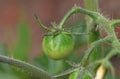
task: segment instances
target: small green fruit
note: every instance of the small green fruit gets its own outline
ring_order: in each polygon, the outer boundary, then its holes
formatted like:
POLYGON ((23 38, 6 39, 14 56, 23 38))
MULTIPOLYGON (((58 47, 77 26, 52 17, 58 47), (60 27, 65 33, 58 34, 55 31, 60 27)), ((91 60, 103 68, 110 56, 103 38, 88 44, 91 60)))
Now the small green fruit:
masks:
POLYGON ((72 35, 68 34, 63 33, 65 32, 61 32, 55 35, 49 35, 44 37, 43 40, 42 45, 44 53, 49 57, 53 59, 61 59, 65 58, 70 54, 74 47, 74 41, 72 35))

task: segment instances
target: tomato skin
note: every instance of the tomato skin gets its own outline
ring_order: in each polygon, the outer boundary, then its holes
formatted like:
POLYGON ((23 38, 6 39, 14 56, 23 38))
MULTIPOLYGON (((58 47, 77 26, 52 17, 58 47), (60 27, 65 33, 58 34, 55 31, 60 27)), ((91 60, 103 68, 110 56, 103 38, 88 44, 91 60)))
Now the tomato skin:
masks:
POLYGON ((49 57, 56 60, 65 58, 70 54, 74 47, 74 41, 72 35, 68 34, 63 33, 65 32, 61 32, 55 35, 49 35, 44 37, 43 40, 42 45, 44 53, 49 57))

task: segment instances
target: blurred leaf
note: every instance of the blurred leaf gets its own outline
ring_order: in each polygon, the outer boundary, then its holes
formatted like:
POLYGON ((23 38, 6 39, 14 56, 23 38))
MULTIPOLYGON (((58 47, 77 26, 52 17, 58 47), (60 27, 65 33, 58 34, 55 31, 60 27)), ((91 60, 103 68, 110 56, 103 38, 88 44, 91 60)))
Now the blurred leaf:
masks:
POLYGON ((14 49, 13 52, 14 57, 21 60, 27 60, 28 59, 28 55, 30 51, 31 43, 31 36, 30 29, 28 25, 28 23, 23 21, 24 22, 20 22, 18 29, 18 40, 14 49))
MULTIPOLYGON (((69 27, 72 33, 86 33, 87 32, 86 29, 86 21, 85 20, 81 20, 81 21, 74 22, 69 26, 71 27, 69 27)), ((74 35, 73 38, 74 36, 75 45, 75 49, 80 47, 82 45, 86 43, 87 41, 87 35, 74 35)))
MULTIPOLYGON (((68 63, 65 62, 65 60, 52 60, 47 57, 43 52, 41 55, 35 58, 33 63, 38 67, 39 67, 45 70, 46 71, 47 71, 53 75, 55 75, 62 72, 70 67, 68 64, 68 63)), ((63 76, 56 79, 67 79, 68 74, 67 76, 63 76)))
POLYGON ((55 74, 60 72, 64 70, 65 64, 64 66, 64 61, 62 60, 53 60, 49 59, 49 71, 48 72, 52 74, 55 74))
POLYGON ((17 76, 22 79, 30 79, 31 75, 31 73, 23 70, 19 68, 17 68, 13 66, 11 67, 13 71, 13 74, 17 76))
MULTIPOLYGON (((75 47, 71 54, 67 57, 69 58, 66 58, 66 60, 71 61, 76 63, 80 63, 81 60, 84 54, 85 53, 81 52, 78 54, 78 51, 76 49, 80 48, 81 46, 87 43, 87 35, 73 35, 75 44, 75 47)), ((71 24, 68 28, 70 28, 71 32, 74 33, 86 33, 86 21, 84 20, 80 20, 82 21, 76 21, 71 24)), ((67 66, 68 68, 71 66, 67 66)))
POLYGON ((55 74, 60 72, 64 70, 65 68, 64 69, 65 65, 65 62, 62 60, 57 61, 59 60, 52 60, 47 57, 43 52, 41 55, 34 60, 34 64, 39 67, 47 71, 52 74, 55 74))
MULTIPOLYGON (((2 78, 7 79, 21 79, 19 78, 25 79, 29 79, 27 77, 28 73, 24 72, 21 72, 21 70, 13 67, 14 66, 7 65, 9 64, 0 63, 0 72, 1 70, 0 75, 0 79, 4 79, 2 78), (22 78, 23 77, 25 78, 22 78)), ((0 54, 2 55, 4 55, 9 56, 6 54, 9 54, 4 44, 0 44, 0 54)))
POLYGON ((0 72, 0 79, 22 79, 14 75, 13 74, 0 72))
MULTIPOLYGON (((110 72, 107 72, 105 76, 105 79, 113 79, 112 74, 111 76, 110 72)), ((120 78, 116 78, 114 79, 118 79, 120 78)))
POLYGON ((66 59, 66 60, 75 62, 77 62, 75 63, 80 62, 84 55, 84 53, 82 51, 79 55, 78 53, 75 49, 66 59))
MULTIPOLYGON (((16 44, 13 50, 13 56, 14 58, 19 59, 24 61, 28 61, 29 56, 31 47, 31 36, 29 24, 25 21, 21 21, 18 26, 18 39, 16 44)), ((15 67, 12 67, 12 71, 13 70, 15 75, 20 76, 20 78, 24 79, 28 79, 28 73, 26 72, 22 72, 24 71, 15 67)))
POLYGON ((94 62, 95 61, 103 58, 103 54, 102 47, 101 48, 102 45, 96 47, 95 47, 92 52, 91 57, 90 55, 89 61, 94 62))
POLYGON ((47 57, 43 52, 41 55, 35 58, 33 63, 37 66, 45 70, 48 70, 48 63, 49 65, 48 61, 49 62, 47 57))
POLYGON ((0 44, 0 55, 6 55, 7 57, 8 52, 4 44, 0 44))
MULTIPOLYGON (((10 66, 6 64, 0 63, 0 71, 4 72, 13 73, 11 67, 10 66)), ((8 56, 8 52, 4 44, 0 44, 0 55, 3 55, 8 56)))

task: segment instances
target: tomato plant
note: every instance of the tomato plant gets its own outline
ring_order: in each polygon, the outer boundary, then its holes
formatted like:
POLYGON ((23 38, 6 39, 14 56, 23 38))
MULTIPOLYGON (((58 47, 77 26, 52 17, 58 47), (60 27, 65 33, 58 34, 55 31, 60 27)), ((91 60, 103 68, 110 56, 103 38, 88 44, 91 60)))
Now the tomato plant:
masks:
MULTIPOLYGON (((113 78, 111 79, 116 79, 114 68, 111 63, 110 59, 114 56, 120 54, 120 44, 119 39, 118 39, 114 30, 114 27, 120 24, 120 20, 111 20, 105 17, 98 12, 98 4, 97 6, 98 1, 96 0, 85 0, 86 9, 82 8, 78 6, 74 6, 63 18, 59 24, 52 24, 53 28, 49 28, 42 24, 41 22, 35 14, 35 18, 39 24, 43 29, 47 30, 48 34, 44 35, 42 43, 43 52, 41 56, 37 59, 30 63, 33 63, 31 64, 30 64, 20 60, 1 55, 0 56, 0 62, 6 63, 17 67, 27 71, 31 74, 33 78, 31 79, 59 79, 58 77, 59 77, 63 76, 60 79, 87 79, 108 79, 113 78), (85 24, 88 27, 83 29, 87 30, 87 33, 84 33, 78 29, 76 29, 80 31, 78 33, 72 32, 75 29, 70 29, 66 28, 65 29, 66 23, 70 18, 73 15, 78 13, 81 13, 85 15, 86 15, 86 19, 85 24), (76 49, 79 47, 75 47, 75 51, 73 46, 81 46, 79 45, 82 40, 86 40, 87 38, 86 44, 86 48, 84 52, 78 51, 76 49), (88 35, 85 38, 74 40, 75 34, 79 37, 82 37, 79 35, 83 35, 84 34, 88 35), (100 36, 102 31, 101 32, 101 27, 105 31, 107 35, 104 38, 100 36), (111 74, 110 77, 106 77, 106 73, 107 74, 111 74), (110 46, 105 46, 103 45, 107 43, 110 46), (77 52, 81 52, 80 56, 77 52), (111 73, 106 71, 109 70, 111 71, 111 73), (37 65, 36 66, 32 65, 33 64, 37 65), (75 43, 80 42, 77 44, 75 43), (94 6, 92 5, 95 4, 94 6), (66 62, 67 59, 67 64, 66 62)), ((20 44, 18 42, 18 45, 15 51, 16 55, 15 56, 20 59, 27 60, 29 54, 25 53, 20 54, 22 53, 16 54, 21 51, 21 47, 25 48, 27 46, 24 46, 27 41, 29 38, 24 36, 27 31, 28 30, 24 28, 20 29, 24 31, 24 33, 20 33, 21 37, 20 39, 20 44), (22 57, 21 58, 22 55, 27 55, 22 57), (21 41, 21 40, 25 40, 23 41, 21 41)), ((3 71, 7 71, 4 68, 7 68, 13 73, 17 71, 13 70, 11 69, 13 68, 4 67, 6 65, 0 65, 0 69, 2 69, 3 68, 3 71)), ((79 27, 84 27, 85 26, 81 25, 77 27, 82 28, 79 27)), ((29 41, 27 45, 28 47, 29 45, 29 41)), ((75 28, 75 24, 74 27, 75 28)))

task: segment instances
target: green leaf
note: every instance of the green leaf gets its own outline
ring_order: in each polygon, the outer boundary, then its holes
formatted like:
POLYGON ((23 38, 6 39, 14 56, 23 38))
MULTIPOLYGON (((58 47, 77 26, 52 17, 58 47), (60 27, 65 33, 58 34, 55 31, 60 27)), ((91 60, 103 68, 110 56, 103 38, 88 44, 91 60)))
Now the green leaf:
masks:
POLYGON ((22 21, 22 23, 21 21, 18 27, 18 39, 14 49, 13 52, 14 57, 21 60, 27 60, 28 58, 31 46, 31 35, 29 26, 27 22, 22 21))
MULTIPOLYGON (((28 73, 24 72, 21 72, 20 68, 19 70, 16 68, 9 66, 11 65, 0 63, 0 72, 1 70, 0 75, 0 79, 4 79, 2 78, 7 79, 20 79, 20 78, 24 79, 28 79, 27 76, 28 78, 28 73)), ((0 44, 0 55, 8 56, 8 54, 9 54, 7 49, 6 48, 4 44, 0 44)))
POLYGON ((8 53, 8 52, 4 44, 0 44, 0 55, 6 55, 7 57, 8 53))
MULTIPOLYGON (((5 72, 12 73, 12 71, 11 67, 6 64, 0 63, 0 71, 5 72)), ((8 56, 7 55, 9 54, 4 44, 0 44, 0 55, 8 56)))
MULTIPOLYGON (((85 20, 81 20, 81 21, 74 22, 69 26, 71 27, 69 27, 72 33, 86 33, 87 34, 86 31, 86 21, 85 20)), ((78 48, 82 45, 86 43, 87 41, 87 35, 78 35, 73 35, 75 44, 75 49, 78 48)))
POLYGON ((47 71, 52 74, 56 74, 64 70, 66 66, 65 67, 65 62, 63 60, 59 60, 59 61, 49 59, 43 52, 39 57, 35 58, 34 63, 35 65, 47 71))
POLYGON ((12 74, 8 73, 0 72, 0 79, 21 79, 21 78, 12 74))
POLYGON ((41 52, 42 54, 35 58, 33 63, 38 67, 39 67, 47 71, 48 71, 49 64, 48 66, 49 62, 49 60, 45 54, 41 52))

